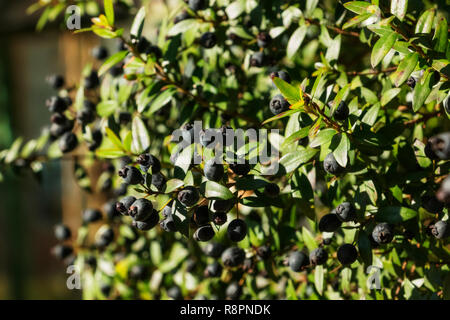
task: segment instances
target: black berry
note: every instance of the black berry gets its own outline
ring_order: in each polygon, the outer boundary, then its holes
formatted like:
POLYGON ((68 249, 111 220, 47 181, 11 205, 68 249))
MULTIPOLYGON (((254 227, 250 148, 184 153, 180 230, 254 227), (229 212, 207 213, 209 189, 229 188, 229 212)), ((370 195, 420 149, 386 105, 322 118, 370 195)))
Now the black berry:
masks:
POLYGON ((304 253, 300 251, 295 251, 290 254, 288 260, 288 264, 292 271, 297 272, 301 272, 302 268, 308 265, 309 265, 309 260, 308 256, 304 253))
POLYGON ((351 244, 342 244, 338 249, 337 253, 337 257, 340 263, 344 265, 348 265, 351 264, 356 261, 358 254, 358 253, 355 247, 351 244))
POLYGON ((322 232, 334 232, 341 227, 342 222, 341 221, 336 214, 332 213, 330 213, 325 215, 320 219, 319 224, 319 230, 322 232))
POLYGON ((240 265, 244 262, 245 257, 245 253, 244 250, 238 247, 231 247, 229 248, 228 248, 222 253, 221 258, 223 264, 228 267, 236 267, 240 265))
POLYGON ((217 38, 215 34, 211 32, 207 32, 203 34, 202 35, 199 41, 201 46, 205 48, 211 48, 215 46, 217 42, 217 38))
POLYGON ((210 159, 205 163, 204 168, 204 174, 207 179, 211 181, 216 181, 216 182, 221 180, 224 174, 224 167, 223 165, 219 163, 215 163, 214 159, 210 159))
POLYGON ((239 219, 235 219, 229 223, 227 230, 227 234, 229 239, 234 242, 238 242, 244 239, 247 234, 247 225, 244 220, 239 219))
POLYGON ((123 215, 128 215, 128 212, 131 206, 136 200, 137 199, 133 196, 127 196, 125 197, 116 203, 116 210, 122 214, 123 215))
POLYGON ((134 185, 142 183, 144 179, 141 173, 136 167, 130 166, 125 166, 125 167, 120 170, 119 169, 118 175, 123 178, 125 183, 132 185, 134 185))
POLYGON ((136 201, 130 206, 128 214, 135 220, 138 221, 145 221, 149 218, 151 213, 152 213, 153 207, 152 202, 144 198, 141 198, 141 199, 134 200, 136 201))
POLYGON ((390 242, 393 240, 394 234, 393 228, 387 223, 380 223, 375 226, 375 227, 372 232, 372 237, 375 242, 379 244, 385 244, 390 242))
POLYGON ((343 222, 354 221, 356 217, 356 209, 352 203, 348 202, 344 202, 338 206, 335 210, 335 212, 338 218, 343 222))
POLYGON ((189 207, 195 205, 199 200, 199 193, 197 189, 195 187, 191 186, 187 186, 182 190, 178 193, 178 200, 185 206, 189 207))
POLYGON ((66 226, 62 224, 60 224, 55 226, 54 231, 55 238, 60 241, 64 241, 70 239, 71 237, 71 230, 66 226))
POLYGON ((333 114, 334 119, 339 121, 343 121, 347 119, 349 115, 349 109, 345 101, 341 101, 334 111, 333 114))
POLYGON ((290 106, 289 102, 280 94, 278 94, 270 100, 270 111, 275 115, 277 115, 285 111, 289 110, 289 106, 290 106))
POLYGON ((203 242, 211 240, 214 237, 215 233, 213 227, 209 224, 201 226, 195 231, 195 232, 193 236, 194 240, 203 242))
POLYGON ((320 265, 325 264, 328 258, 328 254, 326 250, 322 248, 316 248, 310 253, 309 258, 311 264, 316 265, 320 265))
POLYGON ((334 153, 329 153, 324 160, 323 164, 324 168, 325 171, 331 174, 335 175, 339 174, 343 172, 345 168, 341 167, 336 160, 333 154, 334 153))

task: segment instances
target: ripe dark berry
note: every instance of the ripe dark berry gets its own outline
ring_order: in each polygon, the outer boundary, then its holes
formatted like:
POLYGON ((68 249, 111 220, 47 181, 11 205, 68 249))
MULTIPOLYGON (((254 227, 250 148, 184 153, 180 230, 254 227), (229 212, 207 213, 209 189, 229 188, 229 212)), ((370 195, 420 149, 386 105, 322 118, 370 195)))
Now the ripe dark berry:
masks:
POLYGON ((131 206, 136 200, 137 199, 133 196, 127 196, 125 197, 116 203, 116 207, 117 211, 121 213, 123 215, 128 215, 128 212, 131 206))
POLYGON ((115 219, 115 218, 120 216, 120 212, 117 210, 116 205, 116 201, 114 200, 110 200, 103 205, 103 210, 105 213, 108 219, 111 220, 115 219))
POLYGON ((278 196, 280 192, 280 189, 278 185, 274 183, 269 183, 265 185, 264 190, 264 194, 269 197, 272 198, 274 198, 278 196))
POLYGON ((185 123, 181 128, 181 132, 184 142, 191 144, 194 142, 194 128, 193 124, 189 123, 185 123))
POLYGON ((276 77, 279 78, 288 83, 291 83, 291 79, 289 75, 286 71, 282 71, 282 70, 280 71, 272 72, 270 76, 272 79, 276 77))
POLYGON ((163 220, 160 222, 160 226, 164 231, 169 232, 175 232, 176 230, 176 225, 174 220, 172 216, 168 216, 170 217, 167 217, 163 220))
POLYGON ((129 123, 132 119, 132 116, 130 112, 126 111, 121 111, 119 114, 118 119, 120 124, 125 125, 129 123))
POLYGON ((235 174, 244 176, 248 174, 251 169, 251 167, 249 163, 248 162, 240 163, 236 162, 238 163, 230 163, 229 166, 230 170, 232 170, 235 174))
POLYGON ((435 223, 435 224, 430 227, 432 235, 438 239, 442 239, 448 237, 450 234, 450 229, 447 222, 442 220, 435 223))
POLYGON ((220 226, 221 225, 225 224, 227 221, 227 214, 223 212, 215 212, 217 213, 213 213, 212 220, 215 224, 220 226))
POLYGON ((92 140, 93 141, 89 142, 88 147, 90 151, 93 151, 100 147, 103 139, 103 136, 101 130, 97 129, 93 131, 92 132, 92 140))
POLYGON ((146 52, 147 54, 152 55, 158 59, 160 59, 162 56, 162 51, 158 46, 154 45, 150 45, 146 52))
POLYGON ((204 242, 211 240, 214 237, 215 233, 213 227, 209 224, 201 226, 195 231, 195 232, 193 236, 194 240, 204 242))
POLYGON ((308 265, 309 265, 309 260, 308 256, 304 253, 300 251, 295 251, 290 254, 288 260, 288 264, 292 271, 297 272, 301 272, 302 268, 308 265))
POLYGON ((265 57, 263 53, 264 52, 257 52, 253 54, 252 54, 250 58, 250 66, 255 67, 263 67, 265 63, 265 57))
POLYGON ((58 260, 62 260, 66 258, 72 254, 73 250, 73 249, 71 246, 59 244, 52 248, 51 252, 58 260))
POLYGON ((244 250, 238 247, 231 247, 229 248, 228 248, 222 253, 221 258, 223 264, 227 267, 236 267, 240 265, 244 262, 245 257, 245 253, 244 250))
POLYGON ((270 247, 266 245, 262 245, 256 249, 256 253, 262 260, 266 260, 270 257, 271 253, 271 251, 270 247))
POLYGON ((73 151, 78 145, 78 140, 75 134, 71 132, 65 132, 60 138, 59 142, 59 146, 60 150, 64 153, 67 153, 73 151))
POLYGON ((98 46, 98 47, 93 48, 92 52, 92 56, 96 59, 99 60, 103 60, 107 58, 109 54, 107 48, 106 48, 102 46, 98 46))
POLYGON ((257 39, 257 44, 260 48, 264 48, 268 46, 272 40, 269 34, 265 32, 262 32, 258 34, 257 39))
POLYGON ((57 113, 53 115, 51 120, 57 121, 61 123, 52 123, 50 127, 50 134, 54 137, 59 137, 63 135, 63 134, 72 130, 74 126, 74 121, 68 119, 64 116, 57 113))
POLYGON ((205 48, 212 48, 216 45, 217 41, 217 38, 215 34, 211 32, 207 32, 203 34, 202 35, 199 41, 201 46, 205 48))
POLYGON ((191 17, 190 16, 188 12, 186 11, 184 11, 182 12, 174 18, 174 24, 178 24, 177 23, 187 19, 191 17))
POLYGON ((414 88, 416 84, 416 81, 414 77, 409 77, 406 82, 406 83, 410 88, 414 88))
POLYGON ((96 246, 102 248, 108 246, 114 239, 114 232, 112 228, 109 227, 105 229, 100 229, 98 234, 96 236, 95 242, 96 246))
POLYGON ((447 204, 450 204, 450 176, 448 176, 442 183, 439 189, 436 194, 436 198, 440 201, 447 204))
POLYGON ((222 126, 221 126, 219 130, 222 136, 222 141, 223 145, 228 146, 234 145, 235 133, 232 127, 224 125, 222 126))
POLYGON ((355 247, 351 244, 342 244, 338 249, 337 253, 337 257, 340 263, 344 265, 348 265, 351 264, 356 261, 358 254, 358 253, 355 247))
POLYGON ((227 230, 227 234, 229 239, 234 242, 238 242, 244 239, 247 234, 247 225, 244 220, 239 219, 235 219, 229 223, 227 230))
POLYGON ((130 278, 136 280, 142 280, 146 278, 148 274, 147 269, 148 268, 142 265, 135 265, 131 267, 129 273, 130 278))
POLYGON ((138 199, 130 206, 128 214, 135 220, 138 221, 146 221, 149 217, 152 212, 153 208, 152 202, 144 198, 140 198, 142 199, 138 199))
POLYGON ((47 77, 46 81, 52 88, 56 90, 60 89, 64 86, 65 82, 65 80, 63 76, 61 75, 52 75, 48 77, 47 77))
POLYGON ((234 199, 225 200, 221 199, 217 199, 219 200, 214 200, 212 204, 212 207, 215 212, 223 212, 225 213, 229 211, 233 208, 234 204, 234 199))
POLYGON ((341 227, 342 222, 341 221, 336 214, 332 213, 330 213, 325 215, 320 219, 319 224, 319 230, 322 232, 334 232, 341 227))
POLYGON ((117 77, 123 74, 124 63, 123 65, 123 62, 112 67, 111 68, 109 71, 109 72, 113 77, 117 77))
POLYGON ((206 8, 205 0, 189 0, 188 2, 189 8, 195 12, 195 11, 202 10, 206 8))
POLYGON ((233 283, 229 284, 226 290, 226 296, 228 299, 235 300, 239 299, 242 293, 242 287, 240 286, 238 282, 231 282, 233 283))
POLYGON ((71 230, 66 226, 62 224, 60 224, 55 226, 54 231, 55 238, 60 241, 64 241, 70 239, 71 237, 71 230))
POLYGON ((136 160, 136 161, 141 167, 142 172, 147 172, 151 167, 151 173, 154 174, 160 172, 161 168, 161 164, 159 160, 154 156, 150 154, 146 153, 147 154, 141 154, 136 160))
POLYGON ((311 264, 316 265, 320 265, 325 264, 328 258, 328 254, 326 250, 322 248, 316 248, 310 253, 309 258, 311 264))
POLYGON ((172 286, 167 292, 167 294, 171 299, 176 300, 182 300, 183 298, 183 297, 181 289, 177 286, 172 286))
POLYGON ((199 200, 199 193, 197 189, 195 187, 191 186, 187 186, 182 190, 178 193, 178 199, 184 206, 189 207, 190 207, 196 204, 199 200))
POLYGON ((347 119, 349 115, 349 109, 345 101, 341 101, 334 111, 333 113, 333 117, 334 119, 339 121, 343 121, 347 119))
POLYGON ((277 115, 285 111, 289 110, 290 105, 288 101, 280 94, 278 94, 270 100, 270 111, 275 115, 277 115))
POLYGON ((375 242, 379 244, 385 244, 390 242, 393 240, 394 234, 393 228, 387 223, 380 223, 375 226, 375 227, 372 232, 372 237, 375 242))
POLYGON ((132 225, 137 229, 142 231, 146 231, 151 229, 157 225, 159 221, 159 216, 158 212, 154 209, 153 209, 149 216, 145 221, 141 221, 133 220, 132 225))
POLYGON ((95 113, 92 109, 84 108, 77 112, 77 119, 81 124, 85 125, 90 123, 94 121, 95 119, 95 113))
POLYGON ((194 218, 195 223, 199 226, 201 226, 209 223, 210 222, 209 211, 208 206, 206 205, 202 206, 199 206, 194 212, 193 218, 194 218))
POLYGON ((199 136, 200 142, 203 147, 210 149, 212 149, 217 145, 220 138, 220 132, 216 129, 208 129, 200 131, 199 136))
POLYGON ((85 209, 83 213, 83 222, 86 223, 90 223, 98 221, 102 219, 102 215, 100 211, 96 209, 85 209))
POLYGON ((84 85, 86 89, 94 89, 98 87, 100 83, 100 82, 97 71, 93 70, 92 70, 90 74, 86 77, 84 79, 84 85))
POLYGON ((343 172, 345 168, 341 167, 336 160, 333 154, 334 153, 329 153, 324 160, 323 164, 324 168, 325 171, 331 174, 335 175, 339 174, 343 172))
POLYGON ((166 178, 159 172, 160 173, 153 174, 151 180, 151 184, 156 187, 157 190, 161 192, 162 191, 165 189, 166 183, 166 178))
POLYGON ((211 181, 216 181, 216 182, 221 180, 224 174, 224 166, 220 163, 215 163, 214 159, 210 159, 205 163, 204 168, 204 174, 207 179, 211 181))
POLYGON ((434 195, 426 195, 421 198, 422 206, 426 210, 431 213, 441 213, 444 208, 444 203, 440 202, 434 195))
POLYGON ((132 166, 125 166, 125 167, 118 171, 118 175, 123 178, 125 183, 132 185, 134 185, 142 183, 144 179, 140 171, 136 168, 132 166))
POLYGON ((66 102, 62 97, 56 96, 52 96, 52 97, 46 100, 46 105, 48 108, 50 112, 56 112, 61 113, 65 111, 68 107, 67 103, 66 102))
POLYGON ((100 286, 100 290, 103 295, 103 296, 108 297, 109 297, 109 296, 111 292, 112 288, 111 284, 107 283, 101 283, 100 286))
POLYGON ((356 217, 356 209, 352 203, 348 202, 344 202, 338 206, 335 210, 335 212, 338 218, 343 222, 354 221, 356 217))
POLYGON ((204 273, 205 277, 220 277, 222 273, 223 268, 222 267, 218 262, 213 262, 213 263, 208 265, 206 268, 204 273))
POLYGON ((450 132, 445 132, 447 133, 442 133, 432 137, 428 140, 428 144, 430 145, 430 148, 434 155, 441 160, 449 160, 450 158, 450 132))
POLYGON ((221 243, 215 242, 210 242, 205 246, 203 251, 207 256, 215 258, 219 258, 221 255, 224 249, 224 247, 221 243))

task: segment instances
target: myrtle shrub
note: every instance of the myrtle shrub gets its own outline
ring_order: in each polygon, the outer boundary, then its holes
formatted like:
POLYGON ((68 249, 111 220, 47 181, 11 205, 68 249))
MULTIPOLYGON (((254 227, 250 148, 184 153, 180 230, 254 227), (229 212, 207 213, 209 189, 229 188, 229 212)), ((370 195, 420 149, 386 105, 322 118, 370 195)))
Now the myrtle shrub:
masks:
MULTIPOLYGON (((109 195, 110 200, 101 208, 87 208, 82 214, 83 225, 76 233, 59 224, 54 231, 59 242, 52 252, 68 264, 74 264, 81 272, 83 298, 93 299, 450 299, 449 241, 448 210, 450 199, 450 131, 450 53, 448 7, 444 1, 388 0, 357 1, 205 0, 180 1, 168 7, 156 30, 144 23, 153 17, 147 2, 137 7, 130 1, 105 0, 102 5, 92 1, 79 2, 80 13, 87 15, 98 10, 90 27, 75 32, 91 32, 114 43, 115 53, 100 46, 92 52, 93 59, 103 60, 98 69, 86 65, 78 85, 66 84, 63 77, 55 75, 46 79, 57 91, 47 102, 51 123, 38 138, 24 143, 20 138, 0 154, 2 174, 31 169, 37 176, 48 159, 73 159, 75 177, 84 192, 109 195), (86 168, 98 162, 103 163, 101 177, 94 182, 86 168), (245 136, 240 146, 234 139, 239 129, 255 132, 254 140, 245 136), (132 16, 131 25, 117 26, 118 9, 122 17, 132 16), (96 230, 95 237, 88 236, 91 229, 96 230)), ((42 29, 49 20, 56 20, 68 3, 39 1, 30 11, 44 10, 37 26, 42 29)))

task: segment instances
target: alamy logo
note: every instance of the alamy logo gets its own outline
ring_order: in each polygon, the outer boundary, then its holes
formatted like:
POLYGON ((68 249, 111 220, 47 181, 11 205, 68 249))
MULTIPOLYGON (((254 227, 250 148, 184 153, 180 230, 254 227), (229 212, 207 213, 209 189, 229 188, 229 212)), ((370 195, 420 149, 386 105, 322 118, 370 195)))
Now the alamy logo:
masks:
POLYGON ((69 265, 66 270, 66 273, 70 275, 67 279, 66 284, 68 289, 71 290, 81 290, 81 279, 79 267, 75 265, 69 265))
POLYGON ((66 21, 66 25, 69 30, 77 30, 81 29, 81 9, 79 6, 75 5, 70 5, 66 10, 66 14, 67 18, 66 21))
POLYGON ((373 289, 380 290, 381 288, 381 280, 380 282, 381 277, 380 272, 382 268, 378 266, 377 266, 372 265, 367 267, 366 272, 369 276, 367 279, 367 287, 371 290, 375 290, 373 289))

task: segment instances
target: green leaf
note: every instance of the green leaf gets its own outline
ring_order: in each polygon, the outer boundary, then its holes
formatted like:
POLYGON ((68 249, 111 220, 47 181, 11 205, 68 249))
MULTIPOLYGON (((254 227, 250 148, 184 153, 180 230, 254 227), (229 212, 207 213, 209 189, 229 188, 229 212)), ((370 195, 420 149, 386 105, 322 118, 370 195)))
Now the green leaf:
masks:
POLYGON ((343 29, 347 29, 364 21, 371 17, 374 14, 370 13, 364 13, 364 14, 356 16, 352 18, 343 25, 343 29))
POLYGON ((166 186, 165 193, 170 193, 174 191, 184 185, 184 181, 183 181, 179 179, 171 179, 167 181, 166 186))
POLYGON ((233 198, 234 196, 232 192, 226 187, 216 182, 212 181, 208 181, 201 184, 200 189, 201 192, 206 198, 211 199, 219 199, 228 200, 233 198))
POLYGON ((92 27, 92 31, 99 36, 106 39, 112 39, 118 37, 123 31, 123 29, 121 29, 114 31, 101 27, 94 25, 92 27))
POLYGON ((290 116, 293 114, 297 113, 301 111, 301 109, 292 109, 287 111, 286 111, 274 116, 270 118, 265 120, 261 125, 264 125, 270 122, 290 116))
POLYGON ((145 21, 146 11, 144 6, 139 9, 139 10, 135 17, 132 25, 130 30, 130 34, 133 38, 137 39, 141 37, 141 35, 145 21))
POLYGON ((310 147, 313 148, 320 146, 320 145, 329 143, 337 132, 334 129, 330 128, 325 128, 327 129, 320 130, 314 138, 309 144, 310 147))
POLYGON ((96 152, 96 156, 100 158, 103 158, 114 159, 122 157, 126 155, 125 151, 123 149, 115 148, 106 148, 102 149, 97 149, 96 152))
POLYGON ((281 149, 283 149, 291 144, 308 136, 308 133, 310 129, 310 125, 306 127, 301 129, 292 134, 284 140, 282 144, 281 149))
POLYGON ((364 230, 360 230, 359 234, 358 235, 358 250, 361 257, 364 263, 368 266, 372 264, 372 252, 371 243, 369 237, 369 235, 364 230))
POLYGON ((183 20, 174 25, 168 32, 168 36, 174 36, 179 34, 185 32, 191 28, 194 28, 197 24, 197 20, 195 19, 185 19, 187 20, 183 20))
POLYGON ((244 5, 242 1, 238 0, 239 1, 235 1, 229 4, 225 10, 225 11, 227 15, 230 20, 233 20, 240 16, 245 9, 244 5))
POLYGON ((424 33, 426 34, 431 32, 435 14, 435 10, 433 8, 424 12, 420 17, 417 22, 415 26, 415 33, 424 33))
POLYGON ((294 31, 289 40, 287 46, 287 57, 290 59, 294 56, 300 47, 305 37, 308 27, 305 25, 301 25, 299 28, 294 31))
POLYGON ((344 2, 344 7, 349 10, 359 15, 367 12, 368 8, 371 4, 367 2, 363 1, 353 1, 345 3, 344 2))
POLYGON ((288 282, 286 289, 286 299, 289 300, 298 300, 298 299, 294 286, 292 279, 289 279, 288 282))
POLYGON ((345 133, 341 133, 340 137, 340 141, 338 145, 334 151, 333 150, 333 154, 336 160, 339 164, 340 166, 345 167, 346 167, 348 158, 347 153, 349 149, 350 145, 349 139, 345 133))
POLYGON ((105 130, 107 136, 112 143, 119 149, 123 151, 124 149, 123 145, 120 139, 110 128, 106 127, 105 130))
POLYGON ((402 88, 393 88, 384 92, 381 98, 381 106, 385 106, 386 105, 396 96, 400 93, 401 89, 402 88))
POLYGON ((413 109, 414 111, 418 111, 425 102, 427 98, 431 92, 433 84, 434 77, 434 73, 433 69, 429 68, 424 73, 422 77, 416 84, 414 88, 413 97, 413 109))
POLYGON ((364 123, 369 124, 367 125, 372 126, 375 122, 377 118, 379 110, 380 110, 380 105, 381 104, 377 103, 371 107, 366 113, 361 121, 364 123))
POLYGON ((110 26, 114 26, 114 19, 115 21, 114 12, 113 4, 112 0, 104 0, 104 4, 105 14, 108 22, 110 26))
POLYGON ((120 62, 127 56, 128 52, 129 51, 120 51, 116 53, 108 58, 102 65, 99 69, 98 74, 100 76, 102 76, 104 74, 111 68, 120 62))
POLYGON ((396 87, 398 87, 404 83, 409 77, 410 75, 414 70, 418 62, 419 57, 418 53, 414 52, 409 54, 403 59, 402 60, 398 66, 396 71, 391 75, 391 79, 396 87))
POLYGON ((149 148, 150 144, 150 138, 145 124, 142 120, 142 119, 137 116, 136 115, 133 119, 132 124, 132 134, 133 138, 132 145, 132 151, 137 154, 143 153, 144 152, 149 148))
POLYGON ((113 114, 119 107, 118 102, 115 100, 106 100, 108 101, 103 101, 98 104, 96 108, 98 115, 102 117, 106 118, 113 114))
POLYGON ((305 163, 314 157, 318 151, 317 149, 307 148, 306 149, 298 150, 287 154, 283 156, 280 160, 280 165, 282 165, 286 171, 286 173, 292 172, 293 171, 301 165, 305 163))
POLYGON ((375 216, 377 221, 380 221, 395 224, 405 221, 409 220, 417 216, 417 211, 406 207, 388 206, 390 207, 384 207, 380 208, 375 216))
POLYGON ((402 22, 407 12, 408 0, 392 0, 391 3, 391 5, 390 12, 394 15, 402 22))
POLYGON ((172 98, 176 91, 171 89, 168 89, 164 91, 154 99, 151 103, 151 104, 150 108, 146 115, 150 115, 154 113, 166 105, 172 98))
POLYGON ((447 21, 445 17, 441 17, 438 22, 437 25, 433 39, 434 47, 433 47, 435 51, 443 53, 446 51, 448 44, 448 30, 447 21))
POLYGON ((274 76, 273 81, 276 86, 280 91, 286 100, 292 105, 293 105, 300 101, 303 101, 301 94, 300 88, 297 88, 289 83, 286 82, 280 78, 274 76))
POLYGON ((317 248, 318 248, 318 246, 313 236, 309 230, 307 228, 303 226, 302 229, 302 234, 303 242, 310 252, 317 248))
POLYGON ((391 32, 391 33, 381 37, 380 38, 375 44, 372 50, 371 57, 371 64, 374 69, 382 60, 393 46, 397 38, 397 33, 393 32, 391 32))
POLYGON ((248 175, 250 176, 245 176, 237 179, 236 181, 235 188, 238 190, 254 190, 258 189, 263 188, 267 185, 266 181, 252 175, 248 175))
POLYGON ((321 294, 322 296, 324 285, 324 270, 323 265, 317 265, 315 268, 314 277, 314 281, 315 287, 320 296, 321 294))

